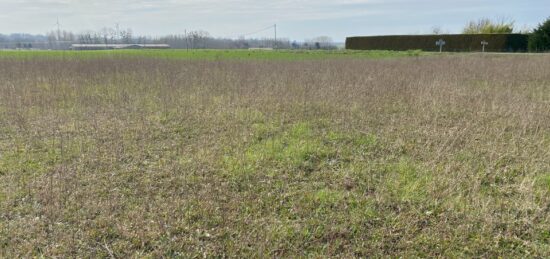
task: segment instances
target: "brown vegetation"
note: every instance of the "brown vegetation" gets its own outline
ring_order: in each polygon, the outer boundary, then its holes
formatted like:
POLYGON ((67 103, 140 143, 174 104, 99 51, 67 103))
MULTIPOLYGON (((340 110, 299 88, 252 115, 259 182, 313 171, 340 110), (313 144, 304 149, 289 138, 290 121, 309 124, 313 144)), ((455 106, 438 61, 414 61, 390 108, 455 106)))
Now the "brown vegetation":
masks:
POLYGON ((61 257, 232 256, 246 257, 353 256, 540 257, 550 256, 550 58, 533 56, 450 56, 376 60, 258 61, 196 61, 131 58, 80 60, 47 59, 0 59, 0 257, 57 256, 61 257))

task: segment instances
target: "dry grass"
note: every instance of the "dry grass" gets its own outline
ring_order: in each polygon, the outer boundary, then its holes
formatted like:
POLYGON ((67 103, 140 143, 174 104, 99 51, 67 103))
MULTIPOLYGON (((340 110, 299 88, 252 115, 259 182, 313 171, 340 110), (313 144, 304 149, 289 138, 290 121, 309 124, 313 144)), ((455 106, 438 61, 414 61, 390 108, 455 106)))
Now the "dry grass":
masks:
POLYGON ((451 56, 379 60, 250 61, 155 60, 146 58, 105 58, 92 60, 34 59, 0 59, 0 257, 58 256, 63 257, 266 257, 384 256, 461 257, 550 257, 550 58, 527 56, 505 57, 451 56))

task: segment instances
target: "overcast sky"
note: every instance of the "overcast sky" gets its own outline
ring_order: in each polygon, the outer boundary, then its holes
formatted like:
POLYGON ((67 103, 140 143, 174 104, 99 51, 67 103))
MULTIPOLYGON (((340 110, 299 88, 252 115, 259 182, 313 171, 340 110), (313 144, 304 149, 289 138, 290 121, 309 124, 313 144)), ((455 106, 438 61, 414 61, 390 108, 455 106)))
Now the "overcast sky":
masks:
MULTIPOLYGON (((0 0, 0 33, 26 32, 35 34, 47 32, 56 28, 56 19, 59 18, 62 29, 78 32, 86 30, 98 30, 104 27, 113 27, 117 23, 123 28, 132 28, 135 34, 144 34, 153 36, 182 33, 186 30, 195 30, 200 29, 210 32, 213 36, 233 37, 252 32, 276 23, 280 36, 296 40, 301 40, 322 35, 330 36, 337 41, 343 41, 346 36, 360 35, 407 34, 429 33, 435 25, 447 32, 459 32, 467 21, 484 17, 494 18, 501 17, 509 17, 514 19, 518 28, 535 26, 550 16, 550 0, 0 0)), ((264 37, 272 36, 271 30, 250 36, 264 37)))

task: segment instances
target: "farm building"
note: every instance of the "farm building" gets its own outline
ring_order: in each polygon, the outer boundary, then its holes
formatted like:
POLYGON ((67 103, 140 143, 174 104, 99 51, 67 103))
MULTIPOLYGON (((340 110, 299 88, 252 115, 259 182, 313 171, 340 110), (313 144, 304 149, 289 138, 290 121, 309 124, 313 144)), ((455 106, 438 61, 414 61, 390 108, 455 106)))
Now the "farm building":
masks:
POLYGON ((346 49, 359 50, 394 50, 398 51, 407 50, 439 51, 439 46, 435 44, 440 40, 444 41, 443 51, 463 52, 474 51, 482 51, 483 47, 482 42, 486 43, 484 50, 494 52, 525 52, 528 48, 528 35, 524 34, 449 34, 445 35, 403 35, 381 36, 349 37, 346 40, 346 49))
POLYGON ((72 50, 104 50, 125 49, 169 49, 171 45, 165 44, 72 44, 71 47, 72 50))

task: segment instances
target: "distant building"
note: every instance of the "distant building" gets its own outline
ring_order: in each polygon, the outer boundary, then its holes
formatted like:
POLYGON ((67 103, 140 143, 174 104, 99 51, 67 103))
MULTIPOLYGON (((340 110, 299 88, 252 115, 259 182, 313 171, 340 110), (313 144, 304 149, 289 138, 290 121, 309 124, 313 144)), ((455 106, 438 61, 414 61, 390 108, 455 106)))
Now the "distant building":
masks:
POLYGON ((248 48, 248 50, 253 51, 272 51, 275 49, 271 48, 248 48))
POLYGON ((169 49, 171 45, 165 44, 72 44, 71 47, 72 50, 105 50, 126 49, 169 49))

